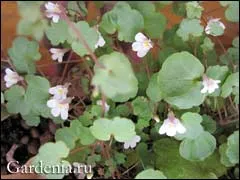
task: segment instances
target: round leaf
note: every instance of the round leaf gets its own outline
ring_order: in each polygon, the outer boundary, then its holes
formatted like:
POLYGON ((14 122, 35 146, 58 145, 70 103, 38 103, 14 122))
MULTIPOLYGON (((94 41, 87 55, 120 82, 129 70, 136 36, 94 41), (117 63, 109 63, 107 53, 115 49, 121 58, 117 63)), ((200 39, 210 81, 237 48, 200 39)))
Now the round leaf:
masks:
POLYGON ((104 55, 99 58, 99 62, 103 64, 105 68, 102 68, 95 66, 94 70, 95 74, 92 80, 92 84, 97 87, 100 87, 104 94, 109 98, 116 102, 124 102, 136 96, 138 89, 138 82, 134 74, 130 63, 129 62, 128 58, 122 54, 117 52, 114 52, 108 55, 104 55))
POLYGON ((135 178, 136 179, 167 179, 165 175, 164 177, 164 174, 160 171, 158 170, 149 169, 145 170, 139 173, 138 174, 135 178))
POLYGON ((179 151, 181 156, 186 159, 190 161, 202 161, 213 153, 216 147, 216 140, 210 133, 205 131, 206 132, 202 132, 197 138, 193 139, 185 139, 185 140, 181 142, 179 151))

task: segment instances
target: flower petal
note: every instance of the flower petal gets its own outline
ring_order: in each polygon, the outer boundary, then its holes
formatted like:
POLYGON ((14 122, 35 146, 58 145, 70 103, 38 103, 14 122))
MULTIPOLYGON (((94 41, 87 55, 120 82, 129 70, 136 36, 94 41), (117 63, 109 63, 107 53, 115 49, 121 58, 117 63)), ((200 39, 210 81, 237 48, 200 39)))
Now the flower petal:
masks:
POLYGON ((159 130, 159 134, 165 134, 167 130, 167 128, 166 130, 167 126, 166 119, 162 125, 159 130))
POLYGON ((140 51, 142 48, 142 43, 138 42, 134 42, 133 44, 132 42, 132 50, 135 51, 140 51))
POLYGON ((59 57, 59 55, 58 54, 54 54, 51 56, 53 60, 57 60, 59 57))
POLYGON ((57 105, 57 103, 55 99, 51 99, 47 101, 47 106, 50 108, 55 108, 57 105))
POLYGON ((60 115, 60 109, 58 108, 53 108, 51 111, 52 115, 55 117, 56 117, 60 115))
POLYGON ((137 56, 141 58, 145 56, 147 54, 148 50, 146 51, 147 50, 142 50, 137 52, 137 56))
POLYGON ((140 32, 135 35, 135 40, 138 42, 143 42, 148 39, 147 38, 143 33, 142 33, 140 32))
POLYGON ((64 121, 65 120, 68 118, 68 110, 67 109, 63 109, 61 112, 61 117, 64 121))
POLYGON ((13 72, 10 68, 6 68, 5 71, 6 74, 12 74, 14 71, 13 72))
POLYGON ((172 126, 173 127, 169 126, 168 125, 166 132, 167 136, 171 136, 171 137, 176 135, 176 128, 172 126))
POLYGON ((49 91, 48 92, 53 95, 56 93, 57 89, 57 87, 53 87, 49 88, 49 91))

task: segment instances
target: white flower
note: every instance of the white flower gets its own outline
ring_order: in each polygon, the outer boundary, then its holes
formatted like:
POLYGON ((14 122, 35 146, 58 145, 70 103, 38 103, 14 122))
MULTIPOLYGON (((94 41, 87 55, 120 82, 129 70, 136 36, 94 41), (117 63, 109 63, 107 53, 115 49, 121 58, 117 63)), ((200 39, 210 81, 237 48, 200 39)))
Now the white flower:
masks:
POLYGON ((69 103, 71 102, 72 98, 67 98, 62 100, 54 99, 53 98, 47 101, 47 105, 50 109, 51 107, 51 113, 54 117, 58 117, 60 115, 63 120, 66 120, 68 117, 69 103))
POLYGON ((52 94, 54 99, 62 100, 63 99, 67 98, 68 88, 70 84, 71 83, 67 83, 63 85, 58 85, 54 87, 52 87, 49 89, 49 93, 52 94))
POLYGON ((205 29, 205 33, 208 34, 210 34, 214 36, 218 36, 222 34, 214 34, 212 31, 212 26, 216 25, 215 24, 221 28, 223 29, 221 30, 225 30, 225 26, 220 20, 220 18, 214 18, 216 19, 211 19, 209 20, 205 29))
POLYGON ((175 118, 174 114, 172 113, 174 112, 170 112, 168 115, 168 118, 164 120, 163 124, 162 125, 159 130, 159 134, 165 134, 165 132, 167 136, 175 136, 177 132, 181 134, 185 133, 186 131, 186 129, 179 120, 180 119, 175 118))
POLYGON ((140 32, 136 34, 135 39, 137 41, 132 44, 132 49, 133 51, 137 51, 137 56, 140 57, 144 57, 147 53, 153 46, 151 40, 146 37, 145 35, 140 32))
POLYGON ((51 48, 50 51, 52 54, 52 56, 51 56, 53 60, 59 60, 57 61, 61 63, 63 61, 63 57, 66 52, 70 50, 69 49, 65 49, 51 48))
POLYGON ((220 80, 216 80, 209 78, 205 75, 203 75, 203 79, 202 83, 204 87, 203 88, 201 91, 201 93, 206 93, 208 92, 210 94, 214 92, 216 88, 217 90, 219 87, 219 85, 217 85, 221 82, 220 80))
POLYGON ((58 23, 59 19, 60 19, 60 15, 61 11, 58 4, 55 4, 51 2, 47 2, 45 5, 46 11, 46 15, 48 18, 52 18, 52 20, 54 23, 58 23))
POLYGON ((98 41, 95 45, 95 48, 102 47, 105 45, 105 41, 102 36, 100 32, 98 30, 97 32, 99 37, 98 41))
MULTIPOLYGON (((109 111, 110 107, 105 101, 104 107, 105 105, 105 113, 109 111)), ((102 106, 103 103, 102 100, 99 100, 95 103, 98 105, 102 106)))
POLYGON ((15 84, 19 81, 22 81, 23 79, 24 78, 20 76, 15 72, 10 69, 11 68, 6 68, 5 71, 6 75, 5 73, 4 79, 6 82, 6 87, 8 88, 15 84))
POLYGON ((124 142, 124 149, 129 149, 129 147, 133 148, 137 146, 136 145, 139 141, 140 143, 141 137, 137 135, 135 136, 130 140, 126 142, 124 142))

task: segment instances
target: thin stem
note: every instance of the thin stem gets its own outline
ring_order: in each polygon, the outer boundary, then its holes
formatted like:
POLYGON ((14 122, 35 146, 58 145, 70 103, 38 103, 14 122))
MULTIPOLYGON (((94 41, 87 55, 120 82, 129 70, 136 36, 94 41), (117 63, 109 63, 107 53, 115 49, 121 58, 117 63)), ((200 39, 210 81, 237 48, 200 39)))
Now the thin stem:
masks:
POLYGON ((140 163, 138 162, 124 172, 121 174, 123 175, 127 173, 134 168, 140 163))
POLYGON ((231 96, 230 96, 228 97, 231 104, 233 108, 237 113, 238 115, 239 113, 239 111, 237 107, 236 108, 232 100, 231 96))
POLYGON ((105 94, 104 96, 103 92, 101 92, 102 104, 102 117, 104 117, 105 113, 105 112, 106 108, 105 110, 106 99, 105 94))
MULTIPOLYGON (((63 83, 63 80, 65 75, 67 71, 68 63, 64 66, 64 68, 61 79, 60 80, 61 83, 63 83)), ((67 60, 67 62, 70 61, 71 57, 72 57, 73 51, 71 50, 67 60)))
POLYGON ((100 64, 96 56, 91 49, 84 38, 83 38, 82 34, 79 29, 76 28, 76 27, 70 20, 66 14, 65 9, 60 3, 59 6, 61 10, 61 12, 60 16, 63 20, 67 21, 66 22, 69 26, 74 32, 76 34, 77 38, 84 46, 90 55, 92 59, 98 67, 102 68, 106 68, 101 64, 100 64))
POLYGON ((76 63, 80 62, 84 62, 84 60, 80 59, 82 60, 78 60, 67 62, 69 61, 59 62, 45 64, 37 65, 37 67, 43 67, 52 65, 65 64, 76 63))

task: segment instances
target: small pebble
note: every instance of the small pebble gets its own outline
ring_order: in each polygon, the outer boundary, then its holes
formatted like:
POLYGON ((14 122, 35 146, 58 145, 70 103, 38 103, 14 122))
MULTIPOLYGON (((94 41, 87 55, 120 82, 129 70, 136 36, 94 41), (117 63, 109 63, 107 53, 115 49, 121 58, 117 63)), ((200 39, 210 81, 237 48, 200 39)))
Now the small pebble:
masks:
POLYGON ((40 141, 41 145, 42 145, 52 140, 53 140, 53 135, 49 132, 51 131, 47 131, 42 135, 40 137, 40 141))
POLYGON ((28 145, 28 152, 34 155, 36 155, 38 153, 39 143, 37 140, 32 140, 28 145))
POLYGON ((20 141, 21 143, 26 145, 29 141, 29 136, 26 136, 26 135, 22 137, 20 141))
POLYGON ((33 138, 39 138, 40 135, 38 130, 36 129, 38 128, 33 127, 32 129, 31 127, 30 133, 33 138))

